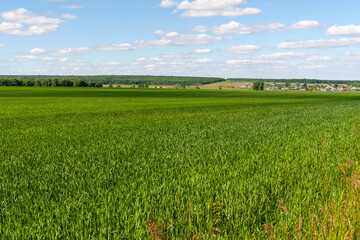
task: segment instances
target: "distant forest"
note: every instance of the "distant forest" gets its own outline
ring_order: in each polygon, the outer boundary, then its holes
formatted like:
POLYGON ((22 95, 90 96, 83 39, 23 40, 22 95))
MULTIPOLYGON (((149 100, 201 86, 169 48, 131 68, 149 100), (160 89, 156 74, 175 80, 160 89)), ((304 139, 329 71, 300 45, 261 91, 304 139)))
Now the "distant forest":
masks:
POLYGON ((188 77, 166 76, 137 76, 131 75, 127 76, 111 75, 89 76, 63 76, 41 75, 18 75, 14 76, 10 75, 0 75, 0 86, 48 86, 71 87, 101 87, 104 85, 113 85, 148 86, 150 85, 155 86, 162 86, 166 85, 179 86, 190 86, 203 85, 225 81, 240 82, 266 82, 312 84, 346 84, 359 87, 360 85, 360 81, 340 80, 329 80, 307 79, 288 79, 244 78, 231 78, 227 79, 223 78, 201 77, 188 77))
POLYGON ((84 87, 98 87, 103 85, 101 84, 109 85, 107 84, 134 85, 139 85, 143 86, 148 85, 158 86, 165 85, 193 86, 198 85, 204 85, 212 83, 225 81, 225 79, 221 78, 193 77, 158 76, 47 76, 41 75, 37 76, 33 75, 29 76, 4 76, 0 76, 0 86, 64 86, 69 87, 73 86, 84 87))

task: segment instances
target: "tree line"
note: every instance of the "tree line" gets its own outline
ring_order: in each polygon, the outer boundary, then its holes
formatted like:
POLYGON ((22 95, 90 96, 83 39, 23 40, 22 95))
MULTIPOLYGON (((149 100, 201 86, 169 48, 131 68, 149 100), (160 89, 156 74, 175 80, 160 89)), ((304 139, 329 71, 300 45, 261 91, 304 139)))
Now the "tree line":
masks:
MULTIPOLYGON (((25 75, 21 76, 4 76, 0 76, 0 80, 3 79, 11 79, 15 78, 19 80, 25 81, 26 80, 34 82, 37 81, 44 81, 50 82, 56 79, 60 82, 64 80, 68 80, 76 82, 83 81, 87 83, 101 83, 107 85, 111 84, 116 85, 135 85, 150 86, 148 85, 157 86, 172 85, 186 86, 205 85, 207 84, 225 81, 226 80, 222 78, 200 77, 188 77, 166 76, 137 76, 133 75, 129 76, 123 75, 111 75, 89 76, 57 76, 33 75, 29 76, 25 75)), ((46 82, 44 83, 46 86, 46 82)))
POLYGON ((38 80, 18 79, 14 78, 12 79, 0 79, 0 86, 27 86, 31 87, 32 86, 53 87, 102 87, 103 84, 101 82, 95 83, 97 82, 89 82, 82 80, 75 80, 61 79, 63 80, 55 79, 46 79, 38 80))
POLYGON ((0 86, 45 86, 74 87, 101 87, 104 85, 122 85, 146 87, 149 86, 162 86, 166 85, 183 87, 190 86, 197 86, 226 81, 239 82, 269 82, 291 84, 289 83, 310 84, 347 84, 356 87, 360 87, 360 81, 334 80, 302 79, 271 79, 249 78, 232 78, 226 79, 222 78, 202 77, 188 77, 166 76, 118 75, 81 76, 60 76, 38 75, 19 75, 15 76, 7 75, 2 75, 0 78, 0 86))

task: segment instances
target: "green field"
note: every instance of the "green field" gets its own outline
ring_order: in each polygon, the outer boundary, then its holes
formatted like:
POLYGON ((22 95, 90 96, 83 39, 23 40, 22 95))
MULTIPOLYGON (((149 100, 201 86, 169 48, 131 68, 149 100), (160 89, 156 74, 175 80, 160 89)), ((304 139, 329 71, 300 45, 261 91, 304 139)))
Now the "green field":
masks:
POLYGON ((266 92, 244 91, 153 89, 104 89, 0 87, 0 239, 243 239, 345 239, 357 239, 360 229, 358 196, 360 181, 358 165, 360 136, 360 94, 353 93, 266 92))

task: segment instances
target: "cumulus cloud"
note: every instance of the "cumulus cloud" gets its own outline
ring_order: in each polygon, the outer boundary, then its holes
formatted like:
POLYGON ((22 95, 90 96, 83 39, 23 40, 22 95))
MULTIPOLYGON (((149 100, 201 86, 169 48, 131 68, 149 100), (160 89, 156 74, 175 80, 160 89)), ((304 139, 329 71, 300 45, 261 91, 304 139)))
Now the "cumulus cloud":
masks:
POLYGON ((278 53, 270 54, 266 55, 262 55, 258 57, 262 59, 273 60, 293 60, 302 58, 306 55, 305 53, 287 52, 280 52, 278 53))
POLYGON ((305 60, 310 61, 331 61, 335 58, 328 56, 312 56, 310 57, 309 57, 305 60))
POLYGON ((235 54, 251 54, 259 51, 260 49, 261 51, 261 47, 254 45, 241 45, 237 46, 232 46, 227 48, 222 51, 227 52, 235 54))
POLYGON ((197 53, 195 52, 183 52, 181 53, 174 53, 164 54, 159 58, 153 58, 150 60, 154 60, 156 61, 161 60, 159 61, 168 60, 177 60, 188 59, 192 59, 197 57, 197 53))
POLYGON ((360 52, 354 52, 348 51, 343 55, 348 56, 360 56, 360 52))
POLYGON ((0 33, 12 35, 26 36, 30 36, 38 34, 43 34, 55 31, 59 28, 59 24, 63 22, 61 19, 53 18, 48 18, 37 14, 27 10, 23 8, 20 8, 15 10, 0 13, 0 18, 4 21, 0 23, 0 33))
POLYGON ((360 25, 349 25, 339 26, 335 25, 328 28, 328 29, 326 34, 329 36, 339 36, 360 35, 360 25))
POLYGON ((0 48, 2 48, 6 46, 4 44, 0 44, 0 48))
POLYGON ((44 54, 56 56, 65 56, 76 55, 80 55, 84 53, 94 51, 94 49, 87 47, 82 47, 78 48, 66 48, 54 51, 47 51, 43 49, 39 48, 35 48, 28 51, 26 53, 31 55, 35 55, 44 54))
POLYGON ((153 32, 155 35, 163 35, 165 32, 161 30, 157 30, 153 32))
POLYGON ((80 5, 63 5, 61 6, 60 7, 60 8, 73 9, 81 9, 84 7, 80 5))
POLYGON ((43 49, 39 48, 35 48, 33 49, 32 49, 27 53, 32 54, 43 54, 47 52, 43 49))
POLYGON ((289 30, 298 29, 314 29, 322 27, 319 23, 319 22, 311 20, 302 20, 304 21, 300 21, 294 24, 289 27, 289 30))
POLYGON ((279 52, 277 53, 263 55, 252 57, 245 57, 233 59, 226 61, 225 63, 229 65, 239 65, 237 64, 244 65, 248 65, 267 64, 284 63, 284 61, 295 60, 301 59, 305 57, 307 55, 303 53, 289 52, 279 52))
POLYGON ((61 17, 65 19, 74 20, 78 19, 76 18, 78 17, 71 14, 62 14, 61 17))
POLYGON ((211 49, 199 49, 192 52, 188 52, 172 53, 160 55, 159 57, 145 58, 139 58, 131 65, 151 65, 162 66, 167 65, 184 63, 184 60, 194 59, 192 61, 188 61, 186 62, 199 63, 208 63, 213 62, 213 60, 208 58, 204 58, 196 59, 202 54, 212 53, 211 49))
POLYGON ((157 40, 148 42, 151 44, 158 45, 170 45, 177 46, 196 45, 206 45, 219 41, 226 39, 222 37, 216 37, 205 34, 181 34, 177 32, 170 32, 166 34, 165 34, 157 40))
POLYGON ((180 3, 179 2, 171 0, 162 0, 160 4, 160 7, 167 8, 171 8, 176 6, 180 3))
POLYGON ((194 62, 201 63, 209 63, 213 62, 213 60, 208 58, 204 58, 206 59, 198 59, 194 62))
POLYGON ((209 31, 213 33, 218 35, 231 34, 238 34, 242 35, 251 34, 262 32, 286 31, 294 30, 298 30, 313 29, 323 27, 316 21, 303 20, 305 21, 300 21, 292 25, 288 26, 280 23, 260 24, 242 24, 238 22, 234 21, 229 22, 229 23, 211 27, 201 26, 197 26, 192 29, 194 31, 203 33, 209 31))
POLYGON ((195 52, 195 53, 200 54, 205 54, 212 53, 212 50, 210 49, 197 49, 195 52))
POLYGON ((329 66, 325 65, 318 64, 316 65, 307 65, 299 66, 299 69, 304 70, 320 69, 326 68, 329 66))
POLYGON ((81 55, 83 53, 89 52, 93 50, 87 47, 82 47, 80 48, 66 48, 59 50, 51 52, 49 53, 52 55, 59 56, 76 55, 81 55))
POLYGON ((13 58, 8 59, 8 62, 24 62, 35 61, 52 62, 56 62, 63 63, 69 61, 69 59, 67 58, 63 58, 45 57, 41 57, 33 55, 29 54, 31 55, 25 55, 17 56, 13 58))
POLYGON ((39 57, 32 55, 26 55, 22 56, 17 56, 14 58, 9 59, 10 62, 27 62, 27 61, 40 59, 39 57))
POLYGON ((136 50, 136 47, 135 47, 129 43, 121 43, 121 44, 103 45, 97 45, 94 49, 98 50, 107 51, 121 51, 132 50, 136 50))
POLYGON ((176 8, 175 12, 182 11, 181 16, 184 17, 206 17, 223 16, 232 17, 249 15, 260 14, 262 10, 255 8, 251 8, 243 7, 247 2, 244 0, 196 0, 192 1, 186 0, 179 2, 171 0, 162 0, 159 6, 166 8, 170 8, 174 7, 176 8))
POLYGON ((349 47, 360 46, 360 38, 342 38, 340 39, 321 39, 317 40, 299 41, 289 41, 280 43, 277 47, 279 49, 298 49, 319 48, 330 48, 345 47, 349 47))
MULTIPOLYGON (((202 45, 208 45, 212 43, 228 39, 232 39, 228 37, 218 37, 205 34, 181 34, 177 32, 173 32, 165 33, 159 30, 156 40, 144 40, 136 41, 132 43, 127 43, 113 44, 107 45, 101 44, 91 47, 70 48, 66 48, 54 51, 49 51, 49 52, 39 48, 30 50, 28 53, 31 54, 47 54, 57 56, 80 55, 84 53, 96 51, 122 51, 137 50, 149 48, 153 48, 157 46, 179 46, 202 45)), ((211 49, 199 49, 192 53, 191 54, 192 57, 198 54, 212 53, 211 49)))
POLYGON ((354 62, 358 63, 360 60, 360 52, 348 51, 343 54, 340 54, 343 56, 337 59, 340 62, 354 62))
POLYGON ((158 39, 154 40, 142 40, 136 41, 132 44, 128 43, 115 44, 111 45, 98 45, 94 48, 97 50, 110 51, 117 51, 136 50, 148 48, 152 48, 158 46, 178 46, 201 45, 207 45, 212 43, 231 38, 217 37, 205 34, 182 34, 177 32, 173 32, 165 33, 160 30, 156 31, 158 39))

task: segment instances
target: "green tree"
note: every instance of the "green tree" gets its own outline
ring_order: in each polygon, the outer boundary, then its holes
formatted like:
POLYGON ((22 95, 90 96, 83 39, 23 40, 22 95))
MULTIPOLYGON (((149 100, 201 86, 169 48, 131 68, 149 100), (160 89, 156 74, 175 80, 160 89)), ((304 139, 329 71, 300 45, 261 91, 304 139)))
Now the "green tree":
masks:
POLYGON ((51 86, 54 87, 55 87, 59 86, 59 82, 58 79, 52 79, 51 82, 51 86))
POLYGON ((305 90, 308 90, 308 86, 306 82, 305 84, 304 82, 303 87, 305 90))
POLYGON ((74 85, 74 81, 69 80, 65 79, 64 79, 59 82, 59 86, 68 87, 73 87, 74 85))
POLYGON ((35 80, 34 85, 35 86, 41 86, 42 85, 40 80, 35 80))
POLYGON ((265 83, 260 81, 256 81, 258 82, 254 82, 252 88, 254 90, 259 91, 263 91, 264 89, 265 83))
POLYGON ((47 79, 43 79, 45 80, 41 80, 41 86, 46 87, 52 86, 51 85, 51 80, 47 79))

